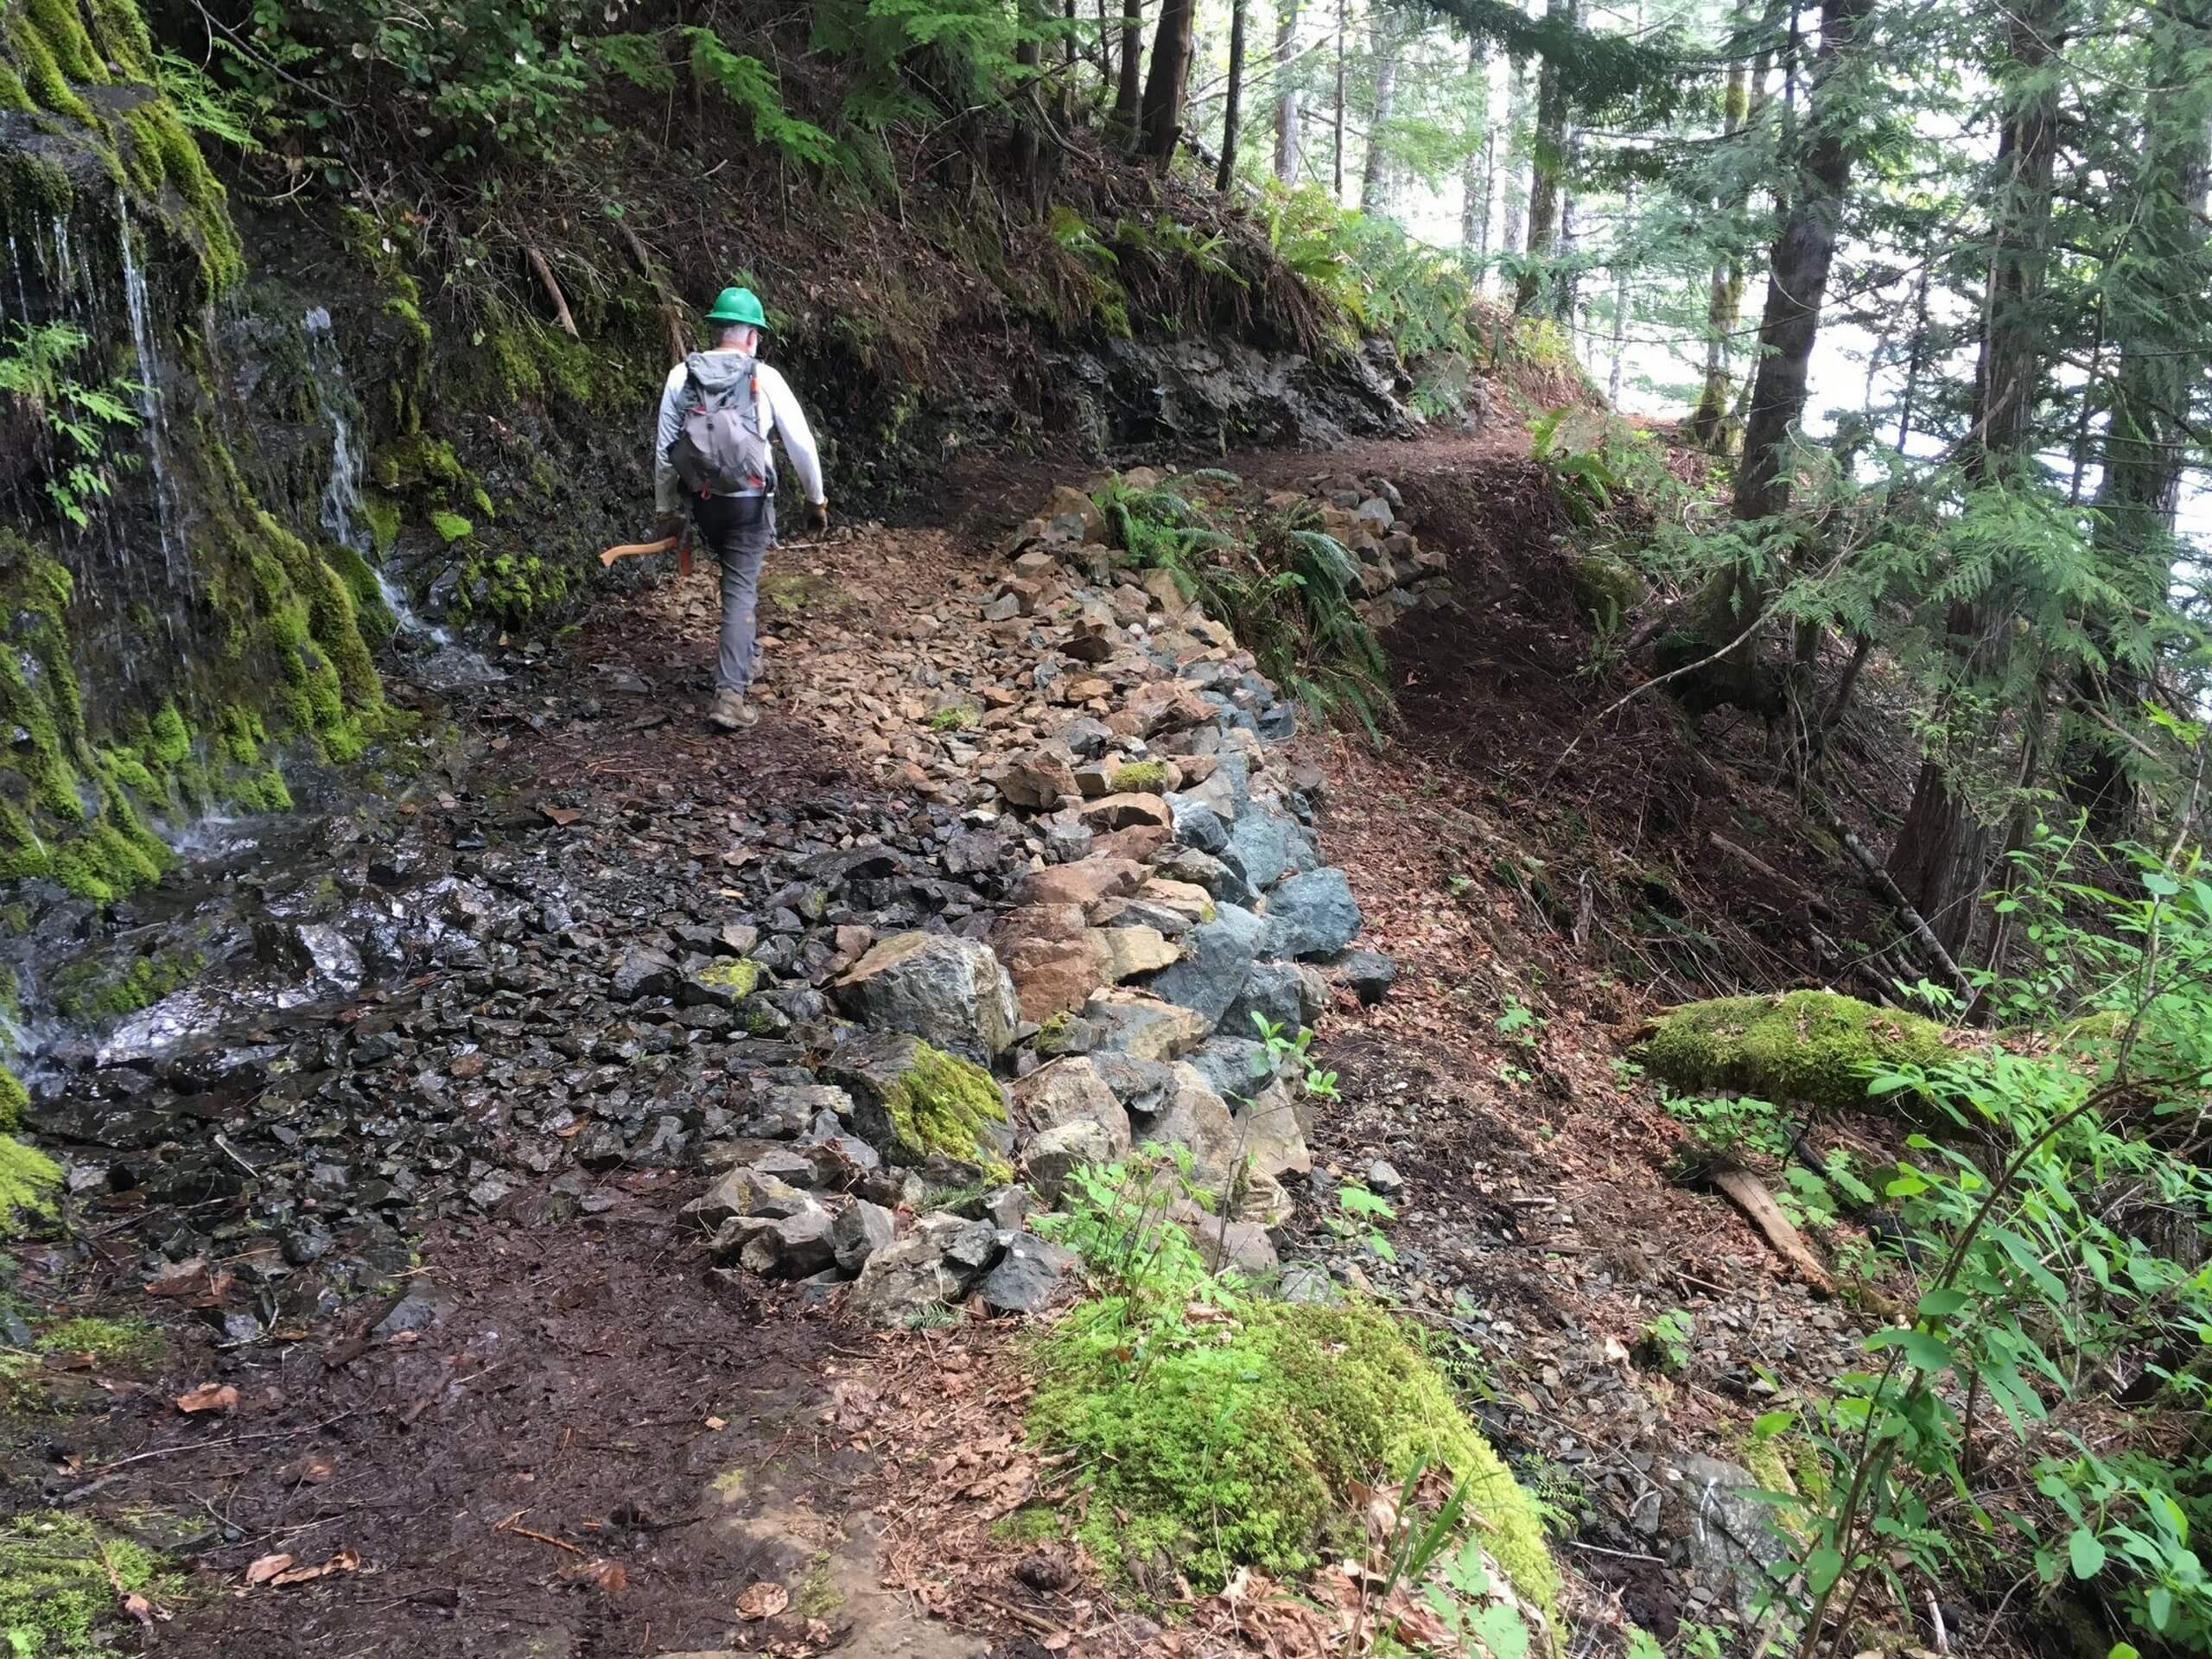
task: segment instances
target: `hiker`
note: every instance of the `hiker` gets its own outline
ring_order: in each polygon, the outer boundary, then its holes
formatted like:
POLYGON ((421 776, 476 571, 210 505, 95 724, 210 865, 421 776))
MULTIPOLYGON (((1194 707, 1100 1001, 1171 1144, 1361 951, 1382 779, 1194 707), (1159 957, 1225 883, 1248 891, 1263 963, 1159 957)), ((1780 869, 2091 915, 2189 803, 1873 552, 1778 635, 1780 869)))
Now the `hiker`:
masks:
POLYGON ((682 533, 685 498, 704 544, 720 562, 721 618, 715 695, 709 719, 725 731, 751 727, 759 716, 746 698, 755 665, 757 590, 762 560, 775 535, 776 472, 767 441, 778 434, 807 494, 807 525, 817 531, 827 527, 827 504, 815 441, 798 401, 782 376, 757 357, 767 322, 760 301, 748 288, 724 289, 707 315, 715 341, 708 351, 693 353, 669 373, 660 404, 653 454, 658 534, 666 537, 682 533))

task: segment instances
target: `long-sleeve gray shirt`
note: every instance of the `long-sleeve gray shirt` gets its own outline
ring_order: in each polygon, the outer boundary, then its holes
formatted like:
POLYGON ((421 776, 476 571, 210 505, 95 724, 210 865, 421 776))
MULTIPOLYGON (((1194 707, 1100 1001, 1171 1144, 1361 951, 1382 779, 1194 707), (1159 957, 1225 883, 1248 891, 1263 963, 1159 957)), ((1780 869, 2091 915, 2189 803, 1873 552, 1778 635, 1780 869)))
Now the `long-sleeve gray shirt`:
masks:
MULTIPOLYGON (((810 504, 825 500, 823 474, 815 440, 796 396, 779 372, 764 364, 758 366, 757 379, 763 437, 779 434, 785 451, 810 504)), ((681 433, 687 370, 681 363, 670 372, 660 403, 654 448, 656 510, 664 513, 680 511, 683 490, 669 457, 681 433)))

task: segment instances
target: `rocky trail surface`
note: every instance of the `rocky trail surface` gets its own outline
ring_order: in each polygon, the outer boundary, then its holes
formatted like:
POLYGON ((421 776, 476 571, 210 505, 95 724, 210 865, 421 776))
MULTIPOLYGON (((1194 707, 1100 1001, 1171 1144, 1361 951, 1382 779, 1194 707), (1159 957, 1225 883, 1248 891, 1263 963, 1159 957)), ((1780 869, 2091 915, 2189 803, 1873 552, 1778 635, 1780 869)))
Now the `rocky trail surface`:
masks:
MULTIPOLYGON (((1052 1479, 1020 1439, 1019 1325, 1076 1294, 1075 1257, 1028 1227, 1077 1166, 1166 1142, 1222 1205, 1181 1218, 1217 1257, 1320 1294, 1332 1281, 1397 1297, 1455 1347, 1493 1434, 1570 1534, 1578 1619, 1662 1629, 1738 1592, 1725 1453, 1775 1374, 1828 1367, 1847 1319, 1785 1278, 1732 1211, 1668 1186, 1652 1097, 1612 1057, 1636 1001, 1599 971, 1517 960, 1523 896, 1458 889, 1469 843, 1520 856, 1492 785, 1440 746, 1479 709, 1456 704, 1382 753, 1308 734, 1222 626, 1192 611, 1166 575, 1117 569, 1087 498, 1062 489, 1013 535, 871 525, 771 560, 761 724, 733 740, 702 726, 714 597, 671 576, 642 603, 449 696, 455 739, 428 737, 391 798, 317 818, 232 826, 188 879, 101 921, 59 900, 22 932, 95 968, 25 988, 50 1039, 27 1125, 66 1166, 76 1227, 20 1255, 38 1328, 11 1313, 8 1473, 16 1508, 42 1507, 178 1553, 194 1593, 152 1598, 149 1651, 283 1655, 1166 1652, 1183 1639, 1107 1606, 1080 1561, 997 1539, 993 1527, 1052 1479), (1698 1363, 1669 1379, 1635 1354, 1656 1313, 1692 1311, 1698 1363), (1341 1098, 1308 1094, 1303 1063, 1260 1035, 1315 1027, 1341 1098), (1395 1203, 1382 1250, 1337 1209, 1347 1180, 1395 1203), (183 982, 129 1014, 98 1016, 103 985, 183 982), (73 1318, 150 1318, 161 1341, 132 1351, 73 1318)), ((1272 462, 1269 483, 1319 495, 1363 555, 1363 604, 1411 644, 1409 684, 1531 591, 1437 492, 1474 446, 1378 476, 1272 462)))

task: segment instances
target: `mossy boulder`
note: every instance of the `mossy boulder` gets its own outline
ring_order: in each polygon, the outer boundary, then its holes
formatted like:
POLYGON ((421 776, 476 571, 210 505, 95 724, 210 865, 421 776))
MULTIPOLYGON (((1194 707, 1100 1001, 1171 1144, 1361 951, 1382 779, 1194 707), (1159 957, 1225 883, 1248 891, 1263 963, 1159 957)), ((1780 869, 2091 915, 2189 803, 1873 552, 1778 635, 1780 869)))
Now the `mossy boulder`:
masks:
POLYGON ((994 1182, 1011 1177, 1005 1154, 1012 1141, 1005 1093, 988 1071, 912 1036, 880 1032, 837 1050, 821 1067, 822 1078, 847 1090, 855 1101, 855 1127, 893 1163, 918 1168, 937 1158, 972 1167, 994 1182))
POLYGON ((49 1218, 54 1211, 54 1198, 63 1179, 59 1166, 41 1151, 0 1134, 0 1239, 13 1236, 23 1230, 23 1220, 49 1218))
POLYGON ((1165 763, 1158 760, 1147 760, 1124 764, 1115 770, 1109 779, 1109 791, 1115 793, 1164 794, 1167 782, 1165 763))
POLYGON ((1872 1072, 1904 1066, 1936 1066, 1955 1058, 1942 1027, 1929 1020, 1829 992, 1808 990, 1777 995, 1729 997, 1683 1005, 1661 1018, 1638 1044, 1638 1057, 1652 1073, 1683 1092, 1738 1091, 1772 1100, 1835 1107, 1864 1104, 1872 1072))
POLYGON ((1578 552, 1568 556, 1567 569, 1579 603, 1601 626, 1611 627, 1643 602, 1647 591, 1643 578, 1631 565, 1616 556, 1595 552, 1578 552))
POLYGON ((1242 1567, 1291 1578, 1344 1551, 1357 1554, 1365 1487, 1393 1488, 1420 1465, 1468 1484, 1467 1505, 1483 1541, 1524 1601, 1554 1616, 1560 1584, 1535 1503, 1468 1419, 1440 1372, 1398 1322, 1370 1304, 1313 1305, 1239 1298, 1228 1308, 1234 1317, 1183 1344, 1147 1344, 1141 1357, 1127 1338, 1135 1305, 1118 1295, 1081 1305, 1041 1340, 1043 1378, 1027 1421, 1032 1443, 1071 1454, 1088 1486, 1088 1509, 1077 1533, 1109 1572, 1134 1574, 1165 1560, 1201 1589, 1217 1588, 1242 1567))

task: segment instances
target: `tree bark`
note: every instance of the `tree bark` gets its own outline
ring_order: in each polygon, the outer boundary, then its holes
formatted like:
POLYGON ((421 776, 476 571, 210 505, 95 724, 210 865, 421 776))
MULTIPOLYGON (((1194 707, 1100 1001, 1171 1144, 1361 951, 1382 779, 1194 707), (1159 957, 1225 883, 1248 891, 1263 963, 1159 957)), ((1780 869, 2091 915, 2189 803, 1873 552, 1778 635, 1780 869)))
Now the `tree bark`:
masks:
MULTIPOLYGON (((2065 34, 2071 0, 2026 0, 2011 14, 2007 31, 2007 96, 1996 165, 1998 181, 1982 342, 1977 365, 1972 424, 1962 456, 1970 475, 1983 483, 2000 483, 2031 461, 2037 441, 2033 416, 2046 365, 2043 348, 2047 330, 2036 312, 2048 267, 2061 111, 2056 80, 2047 70, 2065 34)), ((1890 857, 1889 872, 1953 957, 1964 959, 1979 917, 1978 896, 1996 849, 1994 826, 1983 823, 1943 753, 1924 759, 1907 815, 1890 857)), ((1953 607, 1947 622, 1953 651, 1970 660, 1986 652, 2008 624, 2001 595, 1986 594, 1953 607)), ((1961 747, 1987 753, 1992 734, 1976 732, 1961 747)))
MULTIPOLYGON (((1516 292, 1516 315, 1525 315, 1537 308, 1539 297, 1548 294, 1552 284, 1537 264, 1554 255, 1560 228, 1562 184, 1567 166, 1567 104, 1558 67, 1548 58, 1540 67, 1528 216, 1526 254, 1529 264, 1521 275, 1516 292)), ((1579 0, 1547 0, 1546 21, 1560 20, 1571 28, 1578 20, 1579 0)))
POLYGON ((1172 159, 1180 135, 1189 67, 1192 52, 1195 0, 1162 0, 1155 29, 1151 62, 1142 96, 1140 154, 1154 166, 1164 168, 1172 159))
POLYGON ((1036 27, 1040 0, 1021 0, 1017 12, 1022 27, 1014 51, 1021 89, 1010 136, 1010 157, 1013 171, 1033 204, 1037 197, 1040 180, 1042 148, 1040 95, 1038 73, 1042 65, 1041 38, 1036 27))
POLYGON ((1496 128, 1489 100, 1488 58, 1484 41, 1478 36, 1470 35, 1468 74, 1471 84, 1479 82, 1484 89, 1484 142, 1480 149, 1471 149, 1462 164, 1461 245, 1478 259, 1487 254, 1491 204, 1491 186, 1495 161, 1496 128))
POLYGON ((1501 147, 1503 176, 1499 189, 1503 202, 1502 253, 1517 256, 1525 251, 1524 219, 1527 195, 1521 187, 1522 130, 1527 118, 1528 89, 1528 66, 1525 58, 1510 61, 1507 82, 1505 130, 1501 147))
POLYGON ((1822 94, 1840 67, 1847 63, 1874 0, 1825 0, 1821 14, 1821 41, 1814 61, 1808 105, 1808 143, 1785 219, 1773 248, 1759 337, 1761 357, 1752 381, 1743 457, 1736 469, 1732 510, 1738 520, 1770 518, 1786 507, 1791 490, 1786 446, 1802 417, 1808 394, 1808 370, 1853 162, 1853 143, 1844 121, 1826 107, 1822 94))
POLYGON ((1275 62, 1279 87, 1275 114, 1274 170, 1276 179, 1287 186, 1296 183, 1300 135, 1300 95, 1294 76, 1300 20, 1300 0, 1280 0, 1275 44, 1275 62))
POLYGON ((1371 50, 1375 59, 1373 97, 1363 171, 1360 207, 1363 213, 1379 213, 1387 207, 1389 155, 1382 133, 1394 112, 1399 65, 1400 38, 1388 11, 1377 9, 1370 18, 1371 50))
MULTIPOLYGON (((1849 185, 1856 144, 1848 122, 1828 105, 1827 89, 1838 73, 1850 63, 1874 0, 1823 0, 1821 46, 1814 61, 1803 149, 1788 196, 1788 209, 1772 251, 1759 337, 1761 355, 1749 386, 1745 443, 1733 482, 1732 516, 1738 520, 1769 519, 1785 510, 1792 491, 1788 448, 1808 401, 1809 365, 1849 185)), ((1723 658, 1700 670, 1683 696, 1694 707, 1732 704, 1774 716, 1781 712, 1781 689, 1758 665, 1756 633, 1742 638, 1765 607, 1773 573, 1737 561, 1714 573, 1694 599, 1684 646, 1671 654, 1692 662, 1728 645, 1723 658)), ((1671 670, 1679 665, 1663 652, 1660 666, 1671 670)))
POLYGON ((1216 175, 1216 189, 1224 193, 1229 190, 1236 162, 1245 54, 1248 0, 1231 0, 1231 21, 1229 65, 1225 88, 1222 146, 1216 175))
POLYGON ((1338 0, 1336 34, 1336 59, 1333 107, 1332 200, 1338 206, 1343 206, 1346 97, 1346 61, 1348 21, 1348 0, 1338 0))
POLYGON ((1114 114, 1115 124, 1123 134, 1133 137, 1138 131, 1141 102, 1142 74, 1142 0, 1122 0, 1119 72, 1114 114))
MULTIPOLYGON (((1745 274, 1741 258, 1732 257, 1715 263, 1711 274, 1707 317, 1707 360, 1702 396, 1688 423, 1692 437, 1701 448, 1725 451, 1724 436, 1731 390, 1731 338, 1740 315, 1745 274)), ((1738 137, 1747 124, 1749 107, 1748 67, 1739 56, 1731 64, 1724 95, 1723 142, 1738 137)), ((1749 175, 1732 200, 1719 203, 1723 213, 1739 218, 1749 203, 1749 175)))

